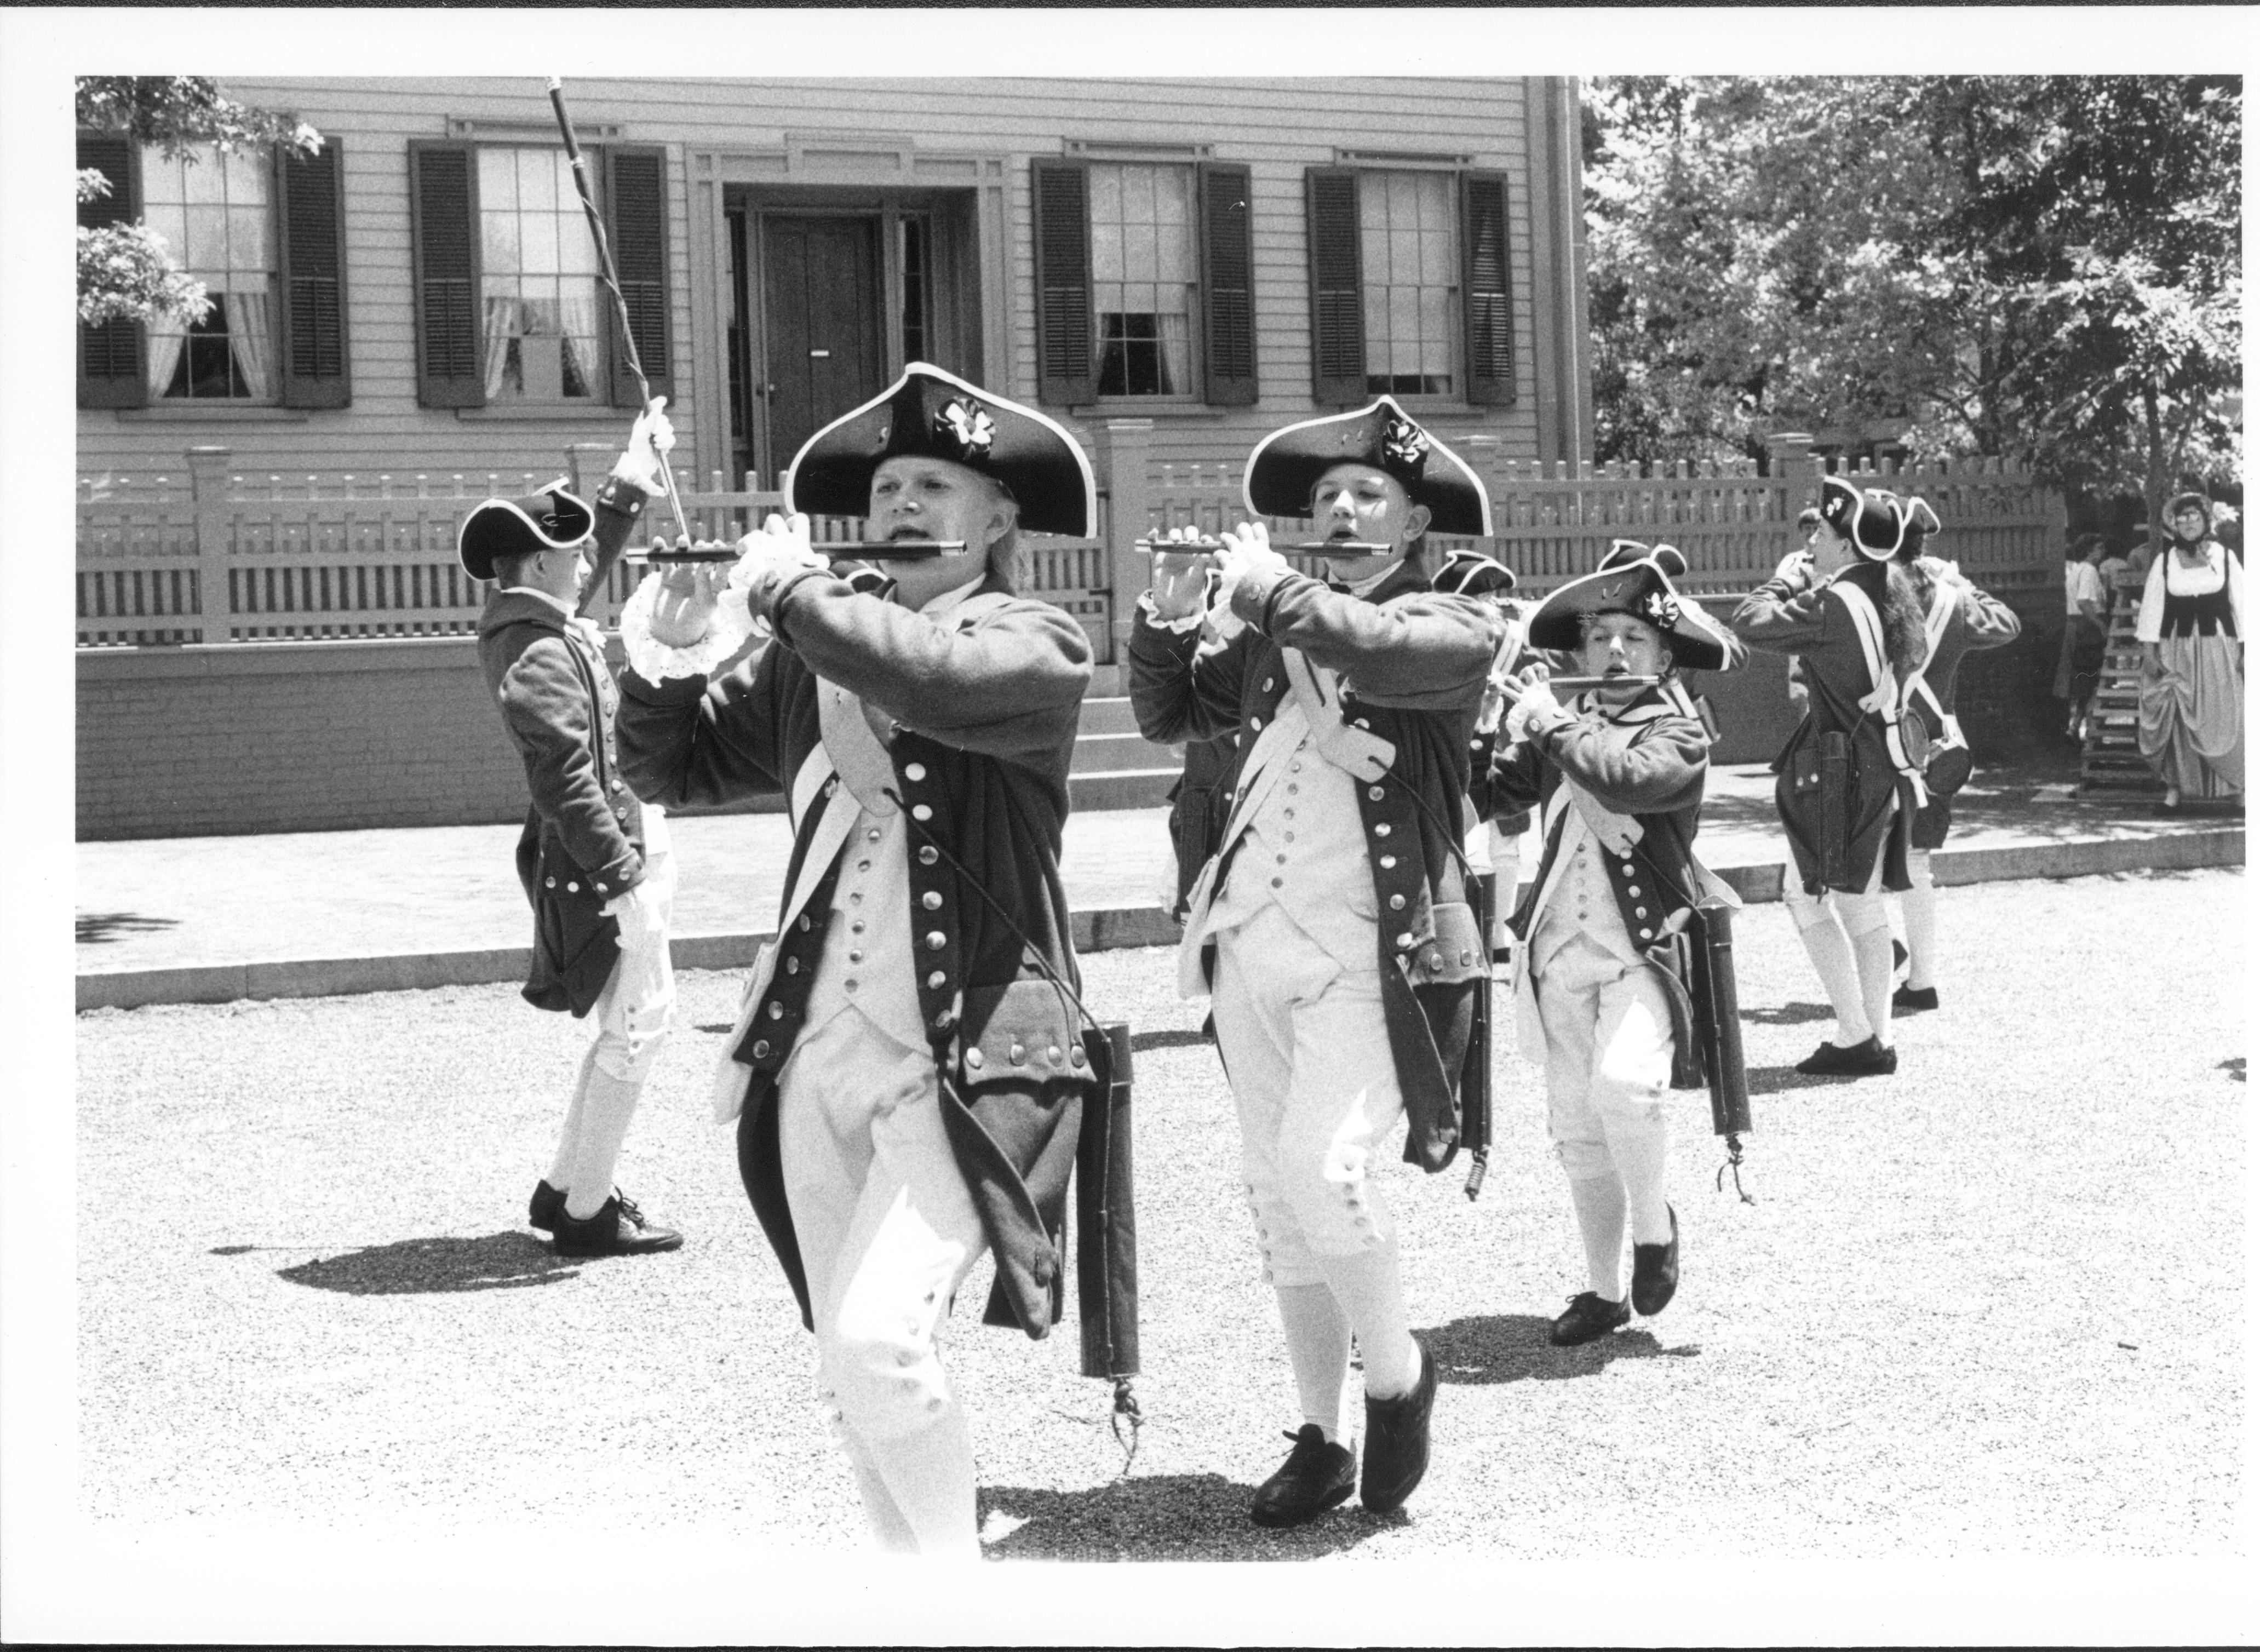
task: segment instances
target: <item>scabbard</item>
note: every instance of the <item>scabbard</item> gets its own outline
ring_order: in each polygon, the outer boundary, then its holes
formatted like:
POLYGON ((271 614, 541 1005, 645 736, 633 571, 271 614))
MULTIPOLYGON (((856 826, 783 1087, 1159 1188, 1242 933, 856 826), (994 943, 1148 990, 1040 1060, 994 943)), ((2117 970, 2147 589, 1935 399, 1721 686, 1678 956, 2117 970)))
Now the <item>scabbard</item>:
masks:
POLYGON ((1478 1196, 1485 1176, 1492 1132, 1491 1057, 1491 1023, 1494 993, 1489 948, 1496 894, 1496 872, 1475 877, 1467 890, 1478 933, 1480 962, 1468 1055, 1463 1069, 1461 1105, 1461 1141, 1470 1151, 1471 1161, 1464 1191, 1471 1200, 1478 1196))
POLYGON ((1098 1083, 1086 1095, 1076 1146, 1075 1203, 1078 1304, 1083 1375, 1102 1378, 1136 1376, 1140 1369, 1138 1298, 1132 1117, 1132 1051, 1130 1028, 1126 1023, 1109 1023, 1099 1032, 1085 1031, 1082 1040, 1098 1083))
POLYGON ((1820 734, 1821 871, 1824 889, 1849 889, 1849 812, 1851 805, 1851 768, 1849 739, 1843 732, 1832 730, 1820 734))
POLYGON ((1707 899, 1697 905, 1691 959, 1695 976, 1693 999, 1709 1083, 1714 1133, 1721 1136, 1748 1134, 1752 1131, 1745 1064, 1739 1021, 1739 1000, 1734 959, 1732 907, 1723 900, 1707 899))

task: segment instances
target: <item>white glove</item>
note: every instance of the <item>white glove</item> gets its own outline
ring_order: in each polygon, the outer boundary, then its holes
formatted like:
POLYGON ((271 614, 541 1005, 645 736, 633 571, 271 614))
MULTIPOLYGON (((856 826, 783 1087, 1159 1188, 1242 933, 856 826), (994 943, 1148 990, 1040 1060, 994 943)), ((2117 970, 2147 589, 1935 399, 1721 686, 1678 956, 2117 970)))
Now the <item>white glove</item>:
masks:
POLYGON ((664 411, 668 397, 655 396, 647 408, 638 415, 631 431, 626 449, 616 462, 611 475, 650 497, 665 493, 663 455, 671 450, 676 439, 664 411))
POLYGON ((618 918, 624 932, 635 934, 648 933, 658 923, 657 902, 650 891, 648 880, 642 880, 606 902, 600 909, 600 915, 618 918))
POLYGON ((1252 581, 1261 583, 1291 571, 1284 556, 1270 547, 1266 525, 1258 518, 1225 531, 1217 562, 1220 575, 1215 607, 1229 611, 1234 595, 1241 583, 1252 581))
POLYGON ((729 589, 741 594, 763 576, 780 566, 826 569, 830 560, 813 549, 810 537, 810 522, 806 514, 796 513, 788 518, 772 512, 756 532, 747 534, 737 542, 740 556, 729 571, 729 589))

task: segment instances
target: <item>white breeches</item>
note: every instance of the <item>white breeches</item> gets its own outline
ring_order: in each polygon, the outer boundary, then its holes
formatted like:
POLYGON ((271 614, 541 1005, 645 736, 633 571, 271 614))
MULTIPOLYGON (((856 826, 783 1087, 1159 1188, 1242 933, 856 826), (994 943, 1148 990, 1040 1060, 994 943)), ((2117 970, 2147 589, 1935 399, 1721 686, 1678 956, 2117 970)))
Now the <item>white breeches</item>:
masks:
POLYGON ((1818 896, 1805 892, 1792 867, 1784 876, 1782 899, 1799 930, 1808 931, 1827 919, 1832 907, 1847 935, 1854 939, 1889 926, 1889 913, 1882 885, 1883 870, 1891 837, 1887 831, 1878 847, 1865 889, 1856 895, 1840 890, 1827 890, 1818 896))
POLYGON ((1621 1172, 1611 1143, 1659 1144, 1667 1126, 1663 1105, 1671 1071, 1672 1037, 1669 1003, 1649 968, 1633 965, 1582 934, 1570 940, 1548 960, 1534 979, 1538 1012, 1544 1032, 1549 1134, 1567 1175, 1579 1180, 1621 1172))
POLYGON ((938 1329, 959 1286, 986 1246, 984 1232, 944 1131, 936 1071, 929 1052, 902 1048, 852 1009, 804 1037, 781 1073, 780 1152, 787 1197, 809 1288, 824 1391, 839 1421, 869 1443, 899 1439, 942 1420, 955 1403, 936 1351, 938 1329))
POLYGON ((1243 1173, 1269 1282, 1284 1288, 1326 1283, 1316 1257, 1350 1257, 1390 1246, 1396 1232, 1387 1201, 1368 1175, 1370 1157, 1389 1135, 1404 1111, 1381 1003, 1378 969, 1348 969, 1294 924, 1277 905, 1266 905, 1245 924, 1219 937, 1212 1007, 1217 1033, 1241 1124, 1243 1173))
POLYGON ((630 906, 619 919, 619 956, 592 1011, 598 1029, 592 1053, 595 1064, 610 1076, 628 1083, 641 1083, 670 1030, 676 998, 668 943, 676 877, 674 856, 669 848, 657 847, 647 859, 644 881, 655 898, 652 921, 644 921, 630 906))

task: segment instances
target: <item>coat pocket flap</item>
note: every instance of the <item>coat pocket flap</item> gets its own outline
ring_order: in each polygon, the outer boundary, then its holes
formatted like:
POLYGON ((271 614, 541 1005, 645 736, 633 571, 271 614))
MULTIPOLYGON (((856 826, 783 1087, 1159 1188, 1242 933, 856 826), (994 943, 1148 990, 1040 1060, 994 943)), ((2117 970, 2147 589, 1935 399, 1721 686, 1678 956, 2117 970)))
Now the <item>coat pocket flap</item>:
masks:
POLYGON ((974 1084, 1001 1078, 1062 1075, 1080 1078, 1091 1077, 1087 1057, 1076 1032, 1073 1005, 1063 991, 1045 979, 1027 979, 998 986, 972 987, 966 990, 959 1065, 964 1083, 974 1084))
POLYGON ((1472 905, 1464 902, 1439 902, 1429 907, 1432 933, 1406 955, 1406 978, 1414 985, 1458 983, 1488 972, 1490 966, 1488 945, 1477 924, 1472 905))

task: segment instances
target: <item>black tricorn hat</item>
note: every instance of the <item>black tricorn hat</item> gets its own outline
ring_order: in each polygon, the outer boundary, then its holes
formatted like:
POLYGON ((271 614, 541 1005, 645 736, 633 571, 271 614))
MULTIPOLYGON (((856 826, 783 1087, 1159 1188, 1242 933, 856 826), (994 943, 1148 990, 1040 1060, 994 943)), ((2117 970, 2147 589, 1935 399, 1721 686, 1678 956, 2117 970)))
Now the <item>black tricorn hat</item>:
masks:
POLYGON ((1437 591, 1473 597, 1513 590, 1517 581, 1514 572, 1505 563, 1465 548, 1455 548, 1446 559, 1431 583, 1437 591))
POLYGON ((1546 650, 1573 651, 1581 645, 1579 619, 1586 615, 1620 611, 1639 619, 1670 637, 1674 664, 1691 669, 1720 670, 1741 663, 1741 647, 1714 628, 1695 603, 1680 601, 1671 580, 1687 574, 1687 560, 1677 548, 1664 543, 1650 547, 1634 540, 1616 540, 1595 572, 1559 587, 1531 614, 1527 634, 1529 646, 1546 650))
POLYGON ((965 466, 1003 484, 1019 504, 1018 526, 1025 530, 1085 539, 1098 533, 1095 478, 1087 457, 1068 430, 1042 413, 997 396, 927 362, 912 362, 889 390, 817 431, 796 454, 783 490, 788 511, 860 518, 869 511, 871 480, 882 461, 899 455, 939 458, 965 466))
POLYGON ((1921 554, 1928 538, 1942 530, 1942 523, 1928 503, 1920 496, 1910 496, 1905 504, 1905 531, 1899 557, 1905 561, 1912 561, 1921 554))
POLYGON ((1823 477, 1820 508, 1823 519, 1849 538, 1863 557, 1873 561, 1888 561, 1896 555, 1903 540, 1907 521, 1906 508, 1894 494, 1878 488, 1863 490, 1836 476, 1823 477))
POLYGON ((584 541, 593 531, 593 516, 589 505, 568 490, 562 478, 534 495, 513 499, 490 498, 473 507, 458 526, 458 557, 462 566, 476 580, 493 580, 495 561, 552 549, 571 549, 584 541))
POLYGON ((1413 502, 1429 508, 1430 531, 1447 535, 1487 536, 1491 533, 1489 496, 1475 471, 1436 438, 1412 420, 1391 397, 1384 395, 1367 408, 1290 425, 1264 437, 1249 454, 1242 490, 1248 511, 1261 516, 1308 517, 1313 488, 1328 468, 1341 463, 1359 463, 1378 469, 1398 481, 1413 502))

